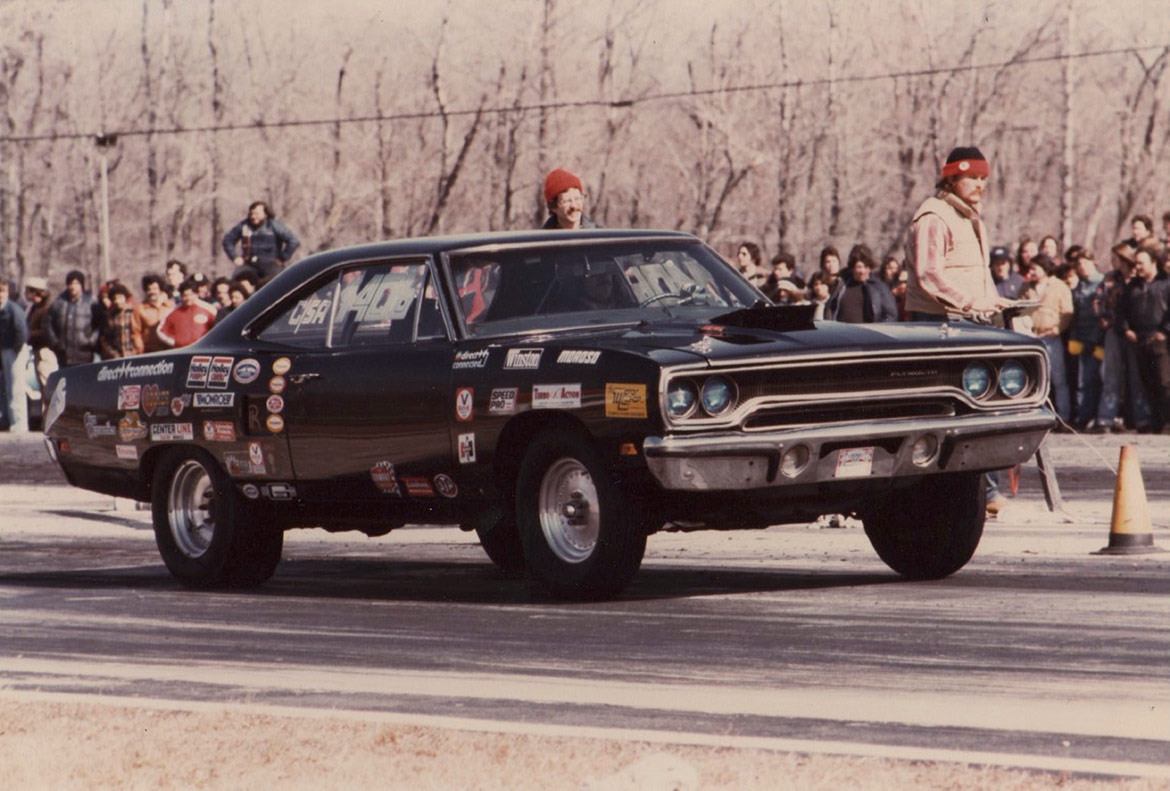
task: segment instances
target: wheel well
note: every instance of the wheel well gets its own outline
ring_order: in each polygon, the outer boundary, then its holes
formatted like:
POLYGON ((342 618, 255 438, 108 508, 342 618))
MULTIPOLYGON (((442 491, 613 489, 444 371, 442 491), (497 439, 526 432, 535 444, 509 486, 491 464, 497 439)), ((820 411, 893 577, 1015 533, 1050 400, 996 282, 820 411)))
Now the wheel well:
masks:
POLYGON ((165 445, 152 446, 144 453, 140 463, 139 490, 140 495, 139 500, 145 502, 151 502, 153 497, 152 487, 155 472, 160 462, 167 452, 177 447, 184 447, 180 445, 169 444, 165 445))
POLYGON ((510 504, 522 460, 528 445, 543 434, 552 431, 579 434, 588 440, 591 436, 584 424, 574 416, 562 412, 540 410, 535 412, 527 412, 517 416, 506 425, 497 443, 493 460, 495 481, 500 492, 510 504))

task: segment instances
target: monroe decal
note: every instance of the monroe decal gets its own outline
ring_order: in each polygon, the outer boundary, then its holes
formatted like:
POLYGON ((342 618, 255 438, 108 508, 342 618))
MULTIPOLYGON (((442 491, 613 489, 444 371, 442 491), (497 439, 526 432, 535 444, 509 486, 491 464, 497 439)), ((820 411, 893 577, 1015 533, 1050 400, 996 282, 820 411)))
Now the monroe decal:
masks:
POLYGON ((150 377, 164 376, 172 374, 174 369, 174 363, 169 360, 164 360, 153 363, 137 363, 127 360, 120 363, 103 366, 97 373, 97 382, 109 382, 127 379, 134 379, 150 377))
POLYGON ((233 407, 234 403, 235 392, 216 393, 210 392, 199 392, 194 394, 194 407, 199 408, 212 409, 233 407))

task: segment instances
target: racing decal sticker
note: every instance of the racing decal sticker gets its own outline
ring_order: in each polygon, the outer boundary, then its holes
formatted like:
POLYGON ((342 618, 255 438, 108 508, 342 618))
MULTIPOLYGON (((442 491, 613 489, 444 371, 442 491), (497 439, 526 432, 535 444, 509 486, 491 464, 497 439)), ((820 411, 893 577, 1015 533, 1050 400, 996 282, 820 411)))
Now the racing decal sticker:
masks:
POLYGON ((458 458, 460 464, 476 463, 476 453, 475 434, 472 433, 458 435, 458 458))
POLYGON ((128 410, 135 410, 139 408, 141 403, 141 385, 121 385, 118 390, 117 409, 121 411, 128 410))
POLYGON ((193 423, 155 423, 150 425, 150 433, 152 441, 165 441, 194 440, 193 423))
POLYGON ((259 362, 253 358, 247 358, 240 361, 235 365, 232 376, 235 381, 240 384, 249 384, 254 381, 259 377, 261 369, 259 362))
POLYGON ((204 421, 202 430, 204 439, 209 442, 232 442, 236 441, 235 424, 231 421, 204 421))
POLYGON ((242 492, 247 499, 255 500, 259 498, 260 494, 259 488, 255 484, 247 483, 240 487, 242 492))
POLYGON ((118 425, 118 436, 121 441, 126 443, 145 438, 147 435, 147 428, 141 421, 137 412, 131 412, 123 416, 118 425))
POLYGON ((572 364, 593 365, 597 363, 601 355, 601 351, 569 350, 565 350, 560 352, 556 362, 560 364, 572 364))
POLYGON ((58 382, 50 399, 44 419, 43 431, 47 432, 60 417, 64 412, 66 405, 66 380, 63 376, 58 382))
POLYGON ((269 412, 274 414, 282 412, 284 407, 284 400, 282 396, 273 394, 269 396, 266 402, 266 406, 269 412))
POLYGON ((180 417, 185 408, 191 404, 191 394, 184 394, 171 399, 170 406, 171 413, 176 417, 180 417))
POLYGON ((263 468, 264 464, 264 458, 262 446, 259 442, 249 442, 248 449, 249 459, 254 466, 263 468))
POLYGON ((174 363, 168 359, 152 363, 138 363, 127 359, 119 363, 104 366, 97 372, 97 382, 109 382, 127 379, 137 379, 172 375, 174 368, 174 363))
POLYGON ((581 384, 540 385, 533 385, 531 409, 551 408, 579 408, 581 404, 581 384))
POLYGON ((607 383, 605 400, 606 416, 613 418, 647 418, 647 389, 645 384, 623 383, 607 383))
POLYGON ((379 490, 395 496, 401 497, 401 493, 393 464, 387 461, 381 461, 374 465, 370 471, 371 478, 374 484, 379 490))
POLYGON ((489 356, 489 350, 485 349, 473 351, 462 351, 456 352, 452 366, 452 370, 458 370, 480 368, 484 368, 488 362, 489 356))
POLYGON ((274 374, 282 376, 288 372, 291 368, 291 360, 287 357, 280 357, 273 362, 272 369, 274 374))
POLYGON ((156 416, 163 417, 169 415, 169 408, 170 394, 169 390, 163 390, 156 384, 149 384, 142 387, 142 408, 148 416, 156 416))
POLYGON ((455 404, 456 420, 465 422, 473 419, 474 388, 457 388, 455 392, 455 404))
POLYGON ((199 392, 194 394, 194 406, 198 408, 209 409, 213 409, 228 408, 234 406, 235 392, 225 392, 221 393, 211 392, 199 392))
POLYGON ((539 368, 543 349, 537 348, 522 348, 518 349, 510 349, 507 353, 504 366, 505 369, 516 369, 533 370, 539 368))
POLYGON ((225 467, 230 475, 259 475, 266 474, 266 470, 263 464, 254 464, 249 453, 241 452, 227 452, 223 454, 225 467))
POLYGON ((269 389, 272 394, 281 394, 286 388, 286 380, 284 376, 280 375, 276 375, 271 378, 269 384, 269 389))
POLYGON ((488 412, 494 414, 511 414, 516 411, 516 407, 518 392, 518 388, 496 388, 491 391, 488 412))
POLYGON ((278 433, 282 431, 284 427, 284 420, 279 414, 273 414, 268 416, 265 424, 269 431, 273 433, 278 433))
POLYGON ((84 418, 84 424, 87 435, 89 439, 96 439, 100 437, 113 436, 117 433, 117 428, 106 419, 104 423, 98 423, 98 416, 86 411, 84 418))
POLYGON ((455 498, 458 494, 458 488, 455 482, 449 475, 440 473, 434 477, 434 485, 439 494, 446 498, 455 498))
POLYGON ((188 370, 188 374, 186 384, 187 388, 202 388, 206 386, 212 358, 208 355, 196 355, 191 357, 188 370))
POLYGON ((435 497, 435 492, 430 483, 425 477, 414 477, 402 476, 402 482, 408 494, 415 497, 435 497))
POLYGON ((117 444, 115 445, 117 457, 118 459, 134 461, 138 460, 138 451, 136 446, 133 445, 117 444))
POLYGON ((261 488, 263 495, 269 499, 277 501, 286 501, 294 499, 296 495, 295 487, 287 483, 279 482, 267 484, 261 488))
POLYGON ((212 359, 209 370, 207 388, 223 389, 227 388, 230 378, 234 357, 223 357, 217 356, 212 359))

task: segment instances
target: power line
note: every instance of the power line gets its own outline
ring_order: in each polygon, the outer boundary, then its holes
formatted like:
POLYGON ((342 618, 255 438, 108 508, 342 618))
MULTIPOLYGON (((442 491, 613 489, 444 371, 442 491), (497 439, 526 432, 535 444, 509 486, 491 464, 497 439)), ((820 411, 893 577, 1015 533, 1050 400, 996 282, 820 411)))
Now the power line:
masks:
POLYGON ((1018 59, 989 63, 919 69, 868 75, 856 75, 808 80, 790 80, 766 83, 664 92, 620 100, 589 99, 486 108, 461 109, 442 112, 437 110, 311 119, 288 119, 268 122, 262 119, 244 123, 216 124, 145 129, 132 128, 97 132, 77 132, 0 136, 0 143, 50 142, 85 139, 108 140, 123 137, 160 136, 320 126, 329 126, 489 114, 522 113, 539 110, 558 110, 592 108, 623 109, 653 102, 724 94, 758 92, 834 84, 851 84, 1018 67, 1028 65, 1095 58, 1157 50, 1170 50, 1170 43, 1140 47, 1129 47, 1018 59))

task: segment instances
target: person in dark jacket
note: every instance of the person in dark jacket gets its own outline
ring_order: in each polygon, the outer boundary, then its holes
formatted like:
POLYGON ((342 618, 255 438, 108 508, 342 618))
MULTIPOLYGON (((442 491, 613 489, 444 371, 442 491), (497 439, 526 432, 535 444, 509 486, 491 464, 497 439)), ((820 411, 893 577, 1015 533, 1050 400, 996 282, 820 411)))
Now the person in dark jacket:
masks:
POLYGON ((1012 256, 1007 247, 1001 246, 992 247, 990 255, 990 263, 992 278, 998 294, 1002 297, 1014 300, 1018 299, 1025 282, 1024 278, 1016 272, 1012 271, 1012 256))
POLYGON ((287 264, 300 245, 300 241, 285 225, 278 221, 265 202, 256 200, 249 207, 248 217, 235 225, 223 238, 222 245, 226 254, 236 267, 247 267, 253 269, 261 280, 267 280, 279 273, 287 264))
POLYGON ((47 331, 47 322, 48 312, 51 302, 47 279, 34 276, 25 281, 26 317, 29 334, 29 343, 35 363, 36 372, 41 392, 43 393, 48 375, 57 369, 58 365, 55 354, 49 346, 47 331))
POLYGON ((556 168, 546 176, 543 193, 550 215, 542 226, 543 229, 565 229, 598 228, 597 224, 584 215, 585 196, 581 180, 578 176, 562 168, 556 168))
POLYGON ((867 246, 859 244, 852 248, 849 255, 844 287, 838 291, 837 297, 826 304, 825 318, 850 323, 892 322, 898 320, 898 308, 892 293, 881 279, 872 275, 876 263, 871 252, 867 246))
POLYGON ((1096 313, 1097 293, 1104 277, 1098 271, 1091 251, 1082 250, 1075 258, 1076 283, 1072 290, 1074 314, 1068 335, 1068 353, 1076 359, 1077 372, 1074 427, 1084 429, 1096 418, 1102 387, 1101 371, 1105 353, 1105 331, 1096 313))
POLYGON ((7 428, 14 432, 27 432, 25 377, 28 349, 28 332, 25 312, 17 302, 10 298, 10 283, 6 280, 0 280, 0 373, 2 380, 0 391, 0 428, 7 428))
POLYGON ((66 277, 66 290, 59 295, 50 307, 46 329, 50 346, 57 355, 59 366, 64 367, 91 362, 98 345, 98 308, 93 296, 85 290, 85 275, 77 270, 71 270, 66 277))
POLYGON ((1162 262, 1161 253, 1143 247, 1135 253, 1134 274, 1121 297, 1118 316, 1118 327, 1125 339, 1135 351, 1137 366, 1145 392, 1152 406, 1151 425, 1153 433, 1159 433, 1170 424, 1170 334, 1170 279, 1158 277, 1162 262))

